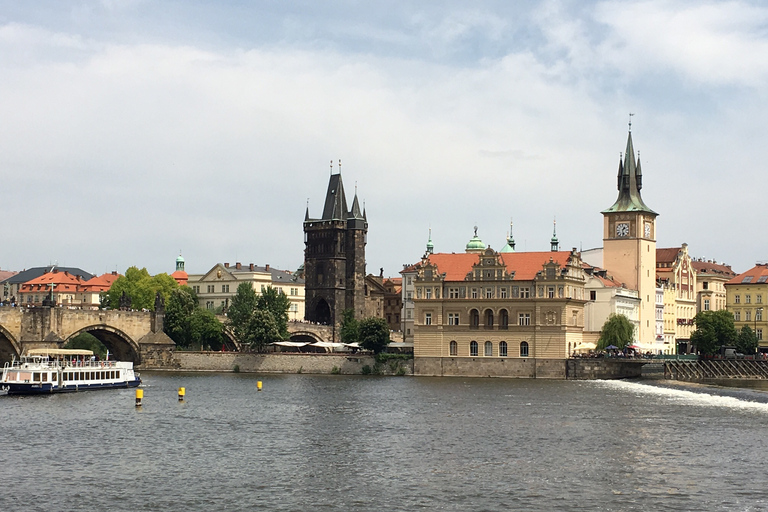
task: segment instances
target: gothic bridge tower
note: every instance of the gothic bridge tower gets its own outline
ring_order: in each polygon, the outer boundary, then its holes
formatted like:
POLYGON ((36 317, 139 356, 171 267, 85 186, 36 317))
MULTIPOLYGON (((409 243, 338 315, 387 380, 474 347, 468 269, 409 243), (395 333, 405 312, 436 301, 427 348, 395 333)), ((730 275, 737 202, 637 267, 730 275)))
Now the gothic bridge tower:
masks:
POLYGON ((655 221, 658 214, 645 205, 641 197, 642 181, 642 173, 639 157, 635 159, 630 123, 627 145, 623 161, 620 159, 617 179, 618 197, 613 205, 602 212, 604 219, 604 234, 603 265, 614 277, 628 288, 639 291, 640 304, 638 341, 645 347, 649 348, 655 341, 656 244, 655 221))
POLYGON ((310 218, 308 206, 304 222, 305 254, 305 320, 336 326, 333 337, 337 336, 344 309, 352 309, 356 319, 363 319, 365 304, 365 249, 368 225, 366 213, 361 211, 356 191, 350 211, 348 209, 340 170, 330 176, 322 217, 310 218))

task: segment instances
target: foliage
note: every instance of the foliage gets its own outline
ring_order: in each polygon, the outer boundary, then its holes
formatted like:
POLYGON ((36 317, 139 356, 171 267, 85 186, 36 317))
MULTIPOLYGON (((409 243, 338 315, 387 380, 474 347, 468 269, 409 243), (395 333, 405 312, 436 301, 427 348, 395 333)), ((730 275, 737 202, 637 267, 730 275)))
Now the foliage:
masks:
POLYGON ((172 291, 166 304, 166 311, 164 329, 166 333, 179 347, 184 348, 198 347, 202 349, 220 350, 223 343, 223 326, 211 311, 199 307, 199 303, 196 295, 192 289, 186 286, 178 287, 172 291))
POLYGON ((619 314, 611 314, 602 327, 599 340, 597 345, 597 349, 602 350, 609 346, 613 345, 621 349, 623 349, 634 340, 634 327, 626 316, 619 314))
POLYGON ((145 309, 149 310, 154 309, 156 292, 159 292, 167 304, 172 289, 178 288, 178 284, 172 277, 165 273, 150 276, 146 268, 139 269, 133 266, 126 270, 125 275, 118 278, 106 293, 102 305, 112 309, 119 309, 121 296, 124 292, 131 300, 131 308, 135 310, 145 309))
POLYGON ((340 328, 340 339, 342 343, 358 343, 360 339, 360 329, 359 322, 354 317, 354 309, 345 309, 342 313, 342 320, 340 328))
POLYGON ((360 339, 360 344, 362 348, 373 351, 376 355, 385 350, 390 341, 390 334, 388 326, 385 320, 381 318, 368 318, 361 321, 359 325, 360 339))
POLYGON ((695 316, 694 321, 696 325, 696 329, 691 335, 690 339, 691 343, 695 345, 699 353, 703 355, 714 355, 722 345, 734 345, 738 336, 734 324, 734 318, 731 312, 724 310, 716 311, 704 311, 700 312, 695 316))
POLYGON ((334 366, 333 367, 331 370, 331 374, 336 375, 340 374, 341 372, 339 368, 340 367, 334 366))
POLYGON ((372 372, 370 365, 364 365, 361 369, 361 374, 364 375, 370 375, 372 372))
POLYGON ((101 359, 105 359, 107 350, 106 346, 101 343, 96 337, 86 332, 82 332, 68 341, 63 348, 70 349, 81 349, 90 350, 101 359))
POLYGON ((240 368, 238 364, 234 365, 233 370, 234 373, 240 373, 240 368))
POLYGON ((250 283, 241 283, 239 286, 228 310, 228 323, 239 342, 253 350, 262 351, 267 344, 287 338, 287 312, 289 305, 289 301, 287 297, 271 287, 267 288, 262 296, 258 296, 250 283))
POLYGON ((375 361, 379 363, 387 362, 393 360, 409 360, 413 359, 413 353, 391 353, 383 352, 375 355, 375 361))
POLYGON ((755 333, 748 325, 744 325, 738 334, 735 344, 736 349, 741 353, 749 355, 757 352, 758 344, 758 340, 755 333))

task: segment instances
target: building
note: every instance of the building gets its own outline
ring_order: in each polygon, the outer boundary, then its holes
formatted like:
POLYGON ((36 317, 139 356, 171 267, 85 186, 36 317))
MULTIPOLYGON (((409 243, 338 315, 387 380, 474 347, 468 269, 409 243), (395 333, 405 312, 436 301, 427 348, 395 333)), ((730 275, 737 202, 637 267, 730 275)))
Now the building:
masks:
POLYGON ((179 286, 184 286, 188 284, 188 275, 185 269, 185 261, 181 254, 176 258, 176 270, 170 276, 177 282, 179 286))
POLYGON ((665 327, 664 342, 665 346, 676 345, 679 353, 687 353, 690 349, 690 335, 695 329, 694 317, 697 311, 696 303, 697 297, 697 273, 694 268, 692 259, 688 252, 688 247, 685 243, 678 247, 656 249, 656 276, 659 284, 664 291, 665 327))
POLYGON ((385 319, 391 331, 396 332, 400 332, 401 328, 402 294, 402 278, 387 278, 383 280, 383 285, 386 291, 385 298, 384 311, 385 319))
POLYGON ((768 263, 758 263, 751 269, 734 277, 725 283, 727 299, 727 309, 733 313, 735 326, 738 331, 746 324, 757 334, 760 352, 768 352, 768 343, 765 338, 768 331, 767 313, 765 309, 768 298, 768 263))
POLYGON ((72 267, 61 267, 54 265, 45 267, 35 267, 18 272, 2 281, 4 297, 9 301, 19 301, 19 290, 22 284, 48 273, 55 271, 62 272, 66 272, 71 275, 80 277, 82 281, 87 281, 95 276, 81 269, 72 267))
POLYGON ((640 299, 638 343, 643 351, 654 349, 656 325, 656 260, 656 218, 658 214, 645 205, 641 197, 642 175, 640 159, 635 157, 632 138, 630 130, 623 162, 620 158, 617 180, 618 196, 614 204, 602 212, 604 218, 602 262, 599 266, 604 268, 628 289, 637 290, 640 299))
POLYGON ((725 283, 736 276, 736 274, 729 265, 699 258, 700 259, 693 259, 692 264, 696 274, 696 312, 713 310, 714 311, 726 309, 727 301, 725 283))
POLYGON ((599 337, 600 332, 607 319, 613 314, 622 315, 626 317, 634 327, 634 341, 637 340, 639 329, 639 317, 640 299, 637 290, 632 290, 625 287, 611 276, 605 270, 595 267, 585 266, 586 277, 585 290, 586 302, 584 308, 584 326, 585 336, 589 334, 590 341, 595 342, 599 337))
POLYGON ((312 322, 335 325, 334 336, 338 331, 344 310, 353 309, 355 318, 360 319, 366 317, 366 273, 365 250, 368 226, 366 213, 361 210, 356 192, 351 207, 348 211, 341 173, 331 174, 321 218, 311 218, 308 206, 304 221, 305 251, 304 271, 306 294, 305 318, 312 322))
POLYGON ((80 275, 71 274, 66 270, 55 268, 53 270, 19 285, 18 292, 19 304, 30 307, 53 306, 76 308, 98 309, 101 305, 101 293, 108 291, 114 281, 121 276, 116 272, 106 274, 84 281, 80 275))
MULTIPOLYGON (((446 364, 454 365, 457 373, 476 374, 486 361, 522 360, 537 359, 542 361, 565 359, 582 340, 584 321, 584 285, 587 280, 577 251, 521 252, 500 253, 485 247, 476 232, 463 253, 426 253, 420 262, 402 272, 404 281, 410 276, 413 281, 414 372, 422 374, 444 374, 446 364)), ((512 364, 506 367, 496 366, 496 375, 525 376, 520 365, 512 364)))
POLYGON ((204 274, 188 274, 188 284, 197 294, 200 306, 215 311, 225 311, 237 291, 238 286, 243 282, 248 282, 258 294, 262 293, 266 288, 271 286, 288 297, 290 301, 288 319, 294 321, 304 319, 304 280, 290 272, 273 268, 268 264, 263 267, 256 266, 252 263, 246 266, 238 262, 233 267, 228 263, 219 263, 204 274))

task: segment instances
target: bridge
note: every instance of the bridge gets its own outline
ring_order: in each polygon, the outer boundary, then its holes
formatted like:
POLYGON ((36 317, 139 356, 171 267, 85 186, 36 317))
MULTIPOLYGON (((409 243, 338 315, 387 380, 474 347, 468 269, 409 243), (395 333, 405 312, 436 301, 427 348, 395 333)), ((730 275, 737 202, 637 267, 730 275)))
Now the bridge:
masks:
MULTIPOLYGON (((25 308, 21 307, 0 307, 0 365, 33 348, 59 348, 79 334, 86 332, 97 338, 117 360, 132 361, 136 366, 153 367, 172 367, 175 344, 163 331, 164 310, 147 312, 137 311, 70 309, 58 307, 25 308)), ((287 322, 291 341, 307 342, 330 341, 334 334, 331 326, 300 322, 287 322)), ((229 331, 225 329, 225 342, 229 350, 239 350, 240 346, 229 331)), ((227 317, 219 317, 223 323, 227 317)))
POLYGON ((70 309, 57 307, 26 308, 22 307, 0 307, 0 363, 6 362, 30 349, 60 347, 80 333, 86 332, 97 338, 118 360, 131 361, 138 366, 164 367, 171 363, 175 344, 163 331, 164 310, 147 312, 135 311, 70 309))

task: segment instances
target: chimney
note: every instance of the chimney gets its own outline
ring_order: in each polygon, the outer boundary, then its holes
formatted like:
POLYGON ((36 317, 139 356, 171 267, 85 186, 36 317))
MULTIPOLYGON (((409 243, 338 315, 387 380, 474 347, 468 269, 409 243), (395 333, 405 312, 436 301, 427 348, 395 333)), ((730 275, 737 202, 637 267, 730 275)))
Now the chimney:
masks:
POLYGON ((240 270, 242 266, 240 262, 236 262, 236 264, 235 268, 238 270, 240 270))
POLYGON ((268 271, 270 270, 270 265, 268 264, 265 265, 265 270, 268 271))
POLYGON ((225 268, 229 268, 229 263, 226 263, 225 261, 224 266, 225 268))
POLYGON ((251 263, 249 265, 249 270, 252 271, 254 270, 254 265, 255 264, 251 263))

